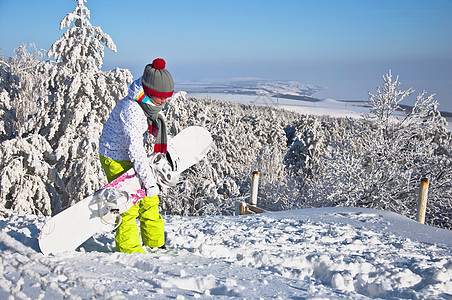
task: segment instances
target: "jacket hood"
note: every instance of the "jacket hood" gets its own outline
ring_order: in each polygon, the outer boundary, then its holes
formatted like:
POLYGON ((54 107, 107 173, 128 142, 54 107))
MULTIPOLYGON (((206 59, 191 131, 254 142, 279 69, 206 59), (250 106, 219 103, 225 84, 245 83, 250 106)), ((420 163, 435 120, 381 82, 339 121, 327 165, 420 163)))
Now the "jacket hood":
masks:
POLYGON ((131 99, 136 100, 141 93, 143 92, 143 88, 142 84, 141 77, 136 80, 129 86, 128 97, 131 99))

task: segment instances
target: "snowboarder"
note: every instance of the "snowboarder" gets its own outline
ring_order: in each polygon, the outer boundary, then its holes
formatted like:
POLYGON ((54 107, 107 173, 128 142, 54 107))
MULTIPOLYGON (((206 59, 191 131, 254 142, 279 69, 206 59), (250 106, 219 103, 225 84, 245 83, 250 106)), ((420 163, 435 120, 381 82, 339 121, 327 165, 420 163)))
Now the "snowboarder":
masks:
POLYGON ((128 170, 133 167, 144 185, 146 192, 146 197, 142 199, 126 212, 122 214, 122 221, 116 231, 115 242, 117 251, 129 253, 138 252, 145 253, 139 238, 140 233, 136 221, 137 217, 140 222, 141 236, 143 245, 153 248, 158 247, 164 247, 165 240, 164 235, 164 221, 158 211, 160 189, 150 166, 146 147, 147 135, 151 134, 155 137, 154 152, 167 153, 167 135, 164 115, 161 112, 168 98, 174 94, 174 84, 172 76, 166 68, 166 62, 161 58, 157 58, 150 64, 146 65, 142 76, 130 85, 128 95, 117 103, 104 126, 99 144, 100 160, 108 181, 110 182, 128 170))

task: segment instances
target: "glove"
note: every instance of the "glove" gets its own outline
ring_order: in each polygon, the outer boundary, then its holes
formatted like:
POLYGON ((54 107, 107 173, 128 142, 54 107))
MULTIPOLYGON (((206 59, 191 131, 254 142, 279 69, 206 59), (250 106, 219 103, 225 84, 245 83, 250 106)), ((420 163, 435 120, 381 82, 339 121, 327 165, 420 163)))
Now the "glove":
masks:
POLYGON ((146 196, 149 197, 153 197, 159 194, 160 192, 160 187, 159 189, 158 185, 155 185, 149 188, 146 188, 146 196))

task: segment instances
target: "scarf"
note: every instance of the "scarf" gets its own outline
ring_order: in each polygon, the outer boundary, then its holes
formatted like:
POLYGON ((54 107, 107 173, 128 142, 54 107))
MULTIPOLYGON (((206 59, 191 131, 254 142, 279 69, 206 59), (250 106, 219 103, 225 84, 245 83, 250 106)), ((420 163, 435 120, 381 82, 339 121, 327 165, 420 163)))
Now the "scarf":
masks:
POLYGON ((159 112, 164 108, 164 104, 160 105, 156 105, 152 103, 151 99, 142 91, 136 100, 137 102, 143 110, 147 118, 149 126, 148 131, 147 129, 146 134, 151 134, 156 138, 154 146, 154 153, 160 152, 166 154, 167 152, 167 132, 165 119, 159 112))

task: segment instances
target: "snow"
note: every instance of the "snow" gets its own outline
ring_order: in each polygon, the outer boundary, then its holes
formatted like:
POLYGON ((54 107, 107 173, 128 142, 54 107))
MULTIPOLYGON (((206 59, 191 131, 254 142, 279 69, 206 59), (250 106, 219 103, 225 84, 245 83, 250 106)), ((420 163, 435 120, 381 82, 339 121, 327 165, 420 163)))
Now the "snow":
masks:
POLYGON ((1 220, 0 245, 1 253, 0 298, 60 299, 66 296, 83 299, 92 298, 122 299, 153 298, 268 298, 345 299, 389 298, 450 299, 452 295, 452 231, 427 226, 391 212, 359 208, 317 208, 299 210, 263 213, 258 215, 193 217, 166 216, 167 250, 148 249, 146 254, 126 254, 114 252, 114 233, 99 234, 84 243, 77 251, 54 256, 40 255, 36 237, 46 218, 27 215, 12 215, 1 220))
POLYGON ((231 81, 221 82, 209 82, 205 81, 193 82, 184 82, 176 83, 176 88, 187 91, 187 96, 202 98, 209 97, 215 99, 245 103, 253 103, 259 105, 266 105, 283 108, 304 114, 319 115, 327 115, 337 117, 360 117, 365 113, 369 113, 369 107, 366 101, 342 101, 331 99, 318 99, 314 97, 316 93, 326 88, 290 81, 284 81, 256 79, 236 79, 231 81))
POLYGON ((327 89, 324 87, 316 86, 295 81, 281 80, 268 80, 256 78, 237 78, 229 80, 205 81, 198 81, 192 82, 188 81, 175 83, 178 90, 183 90, 188 92, 207 93, 239 94, 246 95, 277 95, 298 96, 300 97, 305 96, 310 97, 317 92, 327 89))

